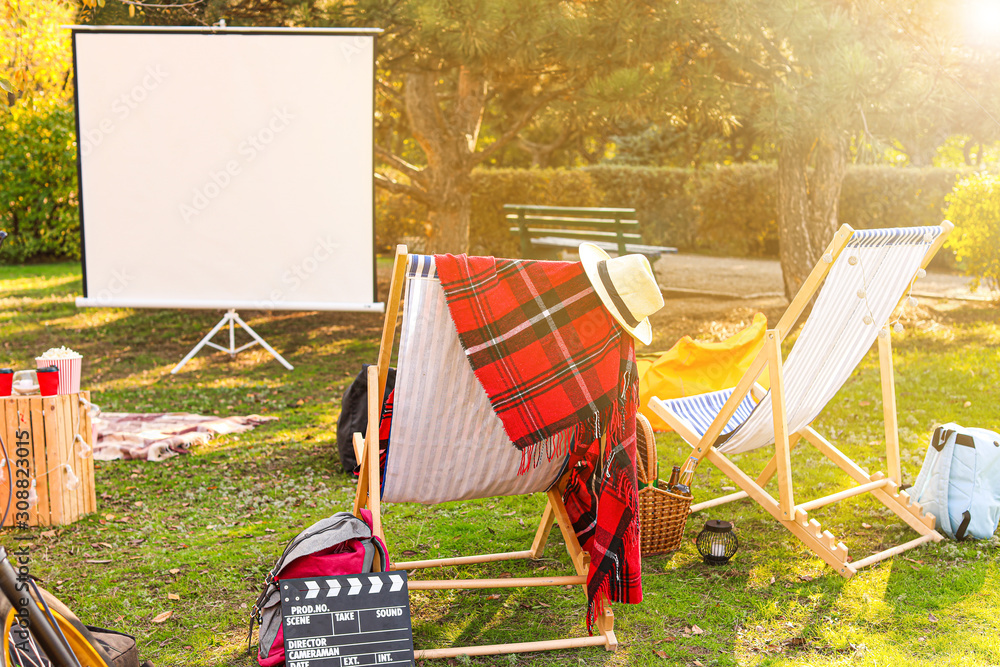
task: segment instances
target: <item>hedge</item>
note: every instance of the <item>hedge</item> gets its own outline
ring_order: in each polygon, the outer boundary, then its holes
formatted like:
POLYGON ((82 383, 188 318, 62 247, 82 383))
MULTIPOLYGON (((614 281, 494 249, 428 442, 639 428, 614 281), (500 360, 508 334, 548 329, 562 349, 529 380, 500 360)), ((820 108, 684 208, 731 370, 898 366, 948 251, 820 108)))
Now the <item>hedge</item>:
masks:
POLYGON ((744 164, 707 170, 692 175, 694 206, 699 215, 693 226, 697 229, 694 242, 686 248, 727 256, 756 257, 778 257, 777 198, 777 171, 774 165, 744 164))
MULTIPOLYGON (((520 250, 515 236, 509 233, 502 208, 505 203, 586 206, 634 206, 641 223, 644 242, 725 256, 778 257, 776 166, 772 165, 742 164, 695 171, 675 168, 599 166, 571 170, 551 169, 481 169, 473 174, 474 191, 470 229, 471 252, 516 257, 520 250)), ((962 171, 932 168, 923 169, 855 165, 848 170, 841 193, 839 221, 861 228, 938 224, 945 216, 945 200, 962 171)), ((390 248, 405 235, 421 237, 426 211, 404 197, 381 193, 377 204, 379 248, 390 248)), ((954 265, 950 253, 938 253, 945 265, 954 265)))
MULTIPOLYGON (((645 242, 726 256, 777 257, 778 251, 776 212, 777 179, 775 165, 743 164, 697 170, 603 165, 576 169, 481 169, 474 172, 470 246, 471 253, 518 256, 518 240, 509 232, 502 208, 507 203, 580 206, 621 206, 637 208, 645 242)), ((72 109, 53 107, 44 109, 18 110, 5 116, 0 131, 0 227, 12 233, 2 260, 9 262, 80 257, 72 109)), ((961 172, 955 170, 902 168, 883 166, 849 167, 841 193, 840 220, 859 228, 934 224, 944 217, 945 199, 961 172)), ((376 189, 376 239, 380 250, 390 250, 397 242, 407 242, 417 250, 427 234, 427 209, 406 197, 376 189)), ((939 253, 946 261, 953 256, 939 253)))
POLYGON ((966 274, 973 276, 973 287, 982 285, 991 291, 994 298, 1000 300, 1000 177, 995 174, 977 174, 960 182, 948 197, 950 219, 957 225, 944 245, 954 251, 966 274))
POLYGON ((470 249, 473 253, 512 257, 519 256, 520 247, 516 236, 510 233, 503 209, 503 204, 528 204, 562 206, 601 206, 605 198, 602 190, 586 170, 562 170, 492 169, 477 171, 474 175, 474 190, 470 228, 470 249))
POLYGON ((698 227, 692 223, 697 220, 696 199, 689 191, 694 183, 688 170, 672 168, 599 166, 586 169, 604 196, 604 202, 618 202, 615 206, 635 207, 641 224, 644 242, 651 244, 692 247, 697 243, 698 227))
POLYGON ((49 259, 78 259, 80 253, 75 136, 73 110, 60 106, 46 106, 38 109, 15 107, 0 118, 0 228, 12 234, 3 247, 2 262, 11 263, 49 259))
POLYGON ((856 228, 881 228, 886 227, 936 225, 944 219, 947 208, 945 197, 953 190, 959 177, 968 172, 953 169, 931 168, 897 168, 891 167, 857 166, 848 170, 840 200, 839 217, 841 222, 850 224, 856 228))
MULTIPOLYGON (((527 203, 544 205, 617 206, 635 207, 641 223, 644 242, 727 256, 778 257, 777 207, 777 178, 775 165, 744 164, 695 171, 670 168, 601 166, 570 170, 539 170, 485 169, 474 173, 473 213, 470 231, 472 252, 516 257, 520 247, 507 229, 502 209, 504 203, 527 203)), ((840 200, 840 221, 861 228, 938 224, 944 217, 946 197, 961 172, 956 170, 861 166, 848 169, 840 200)))

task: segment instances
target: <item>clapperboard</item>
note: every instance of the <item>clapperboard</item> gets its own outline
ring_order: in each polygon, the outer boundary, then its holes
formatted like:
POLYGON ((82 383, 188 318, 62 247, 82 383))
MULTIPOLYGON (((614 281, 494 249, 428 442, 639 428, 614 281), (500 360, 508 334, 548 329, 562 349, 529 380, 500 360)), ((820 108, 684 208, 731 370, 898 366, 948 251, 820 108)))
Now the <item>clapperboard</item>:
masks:
POLYGON ((411 621, 406 572, 383 572, 318 578, 289 579, 280 581, 284 644, 287 667, 346 667, 366 665, 414 665, 411 621))

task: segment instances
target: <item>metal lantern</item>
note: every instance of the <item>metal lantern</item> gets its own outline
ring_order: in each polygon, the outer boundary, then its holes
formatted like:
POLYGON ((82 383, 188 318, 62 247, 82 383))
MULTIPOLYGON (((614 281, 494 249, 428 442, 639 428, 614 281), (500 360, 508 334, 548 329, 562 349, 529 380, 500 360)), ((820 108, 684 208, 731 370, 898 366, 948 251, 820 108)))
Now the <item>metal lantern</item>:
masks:
POLYGON ((696 546, 705 563, 711 565, 721 565, 727 563, 738 550, 738 541, 731 522, 719 520, 708 520, 696 540, 696 546))

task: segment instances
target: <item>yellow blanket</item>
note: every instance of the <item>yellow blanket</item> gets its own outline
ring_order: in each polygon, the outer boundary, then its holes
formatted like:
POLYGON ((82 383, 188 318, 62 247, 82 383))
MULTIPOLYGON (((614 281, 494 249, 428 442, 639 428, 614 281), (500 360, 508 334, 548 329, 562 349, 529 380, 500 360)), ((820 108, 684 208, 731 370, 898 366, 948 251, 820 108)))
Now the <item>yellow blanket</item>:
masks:
MULTIPOLYGON (((656 396, 662 399, 676 398, 734 387, 750 365, 762 346, 766 327, 766 317, 758 312, 749 327, 718 343, 706 343, 695 341, 688 336, 683 337, 667 352, 654 361, 640 359, 638 363, 640 378, 640 412, 647 417, 655 431, 670 431, 670 427, 652 412, 647 405, 650 397, 656 396)), ((763 386, 767 387, 766 374, 759 379, 763 386)))

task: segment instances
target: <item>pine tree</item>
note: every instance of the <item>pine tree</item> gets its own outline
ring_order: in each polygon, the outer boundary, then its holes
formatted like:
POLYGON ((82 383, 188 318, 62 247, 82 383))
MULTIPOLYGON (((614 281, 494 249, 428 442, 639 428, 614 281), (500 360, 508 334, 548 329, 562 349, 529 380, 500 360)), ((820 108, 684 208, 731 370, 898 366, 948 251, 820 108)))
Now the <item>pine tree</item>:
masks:
POLYGON ((931 1, 920 3, 886 0, 716 0, 690 5, 686 22, 691 40, 702 48, 697 59, 715 61, 725 84, 755 98, 756 111, 750 122, 777 145, 779 191, 777 216, 786 296, 794 295, 838 227, 838 199, 849 159, 849 143, 852 138, 871 139, 874 130, 900 129, 899 118, 905 118, 912 128, 937 123, 941 113, 918 102, 927 96, 928 84, 944 77, 941 55, 945 52, 934 22, 947 4, 931 1))
POLYGON ((674 24, 674 4, 660 1, 600 0, 582 3, 553 0, 422 0, 418 2, 396 2, 389 0, 360 0, 352 12, 355 24, 387 28, 379 43, 380 65, 378 88, 382 140, 376 148, 377 156, 403 178, 377 173, 377 185, 408 195, 428 206, 430 221, 429 251, 462 252, 468 251, 473 169, 494 159, 543 113, 570 116, 574 100, 600 100, 600 114, 607 119, 632 113, 649 92, 661 88, 669 74, 663 65, 674 24), (411 135, 416 146, 401 137, 411 135))

